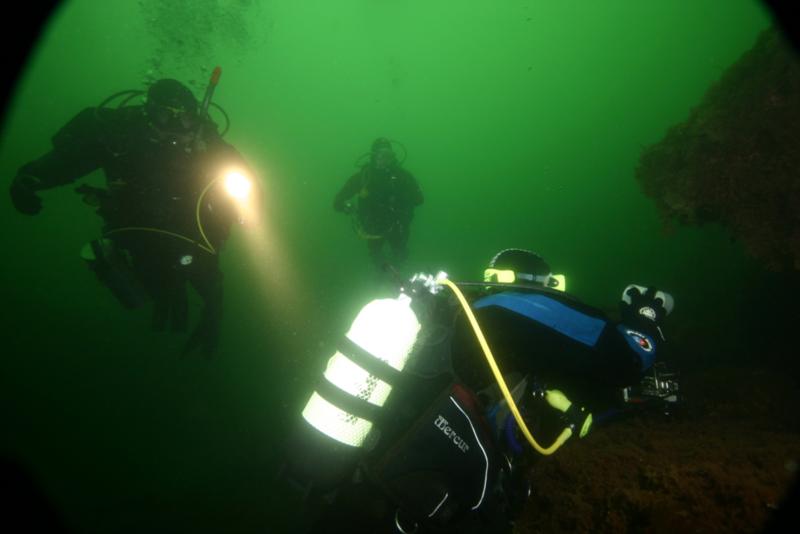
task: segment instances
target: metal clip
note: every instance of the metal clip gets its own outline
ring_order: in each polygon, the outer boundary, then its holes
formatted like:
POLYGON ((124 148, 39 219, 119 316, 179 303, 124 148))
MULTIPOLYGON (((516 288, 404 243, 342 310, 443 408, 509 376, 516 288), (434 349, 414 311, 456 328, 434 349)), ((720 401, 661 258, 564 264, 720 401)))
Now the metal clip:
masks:
POLYGON ((443 271, 439 271, 435 276, 427 273, 415 273, 410 280, 410 283, 422 285, 427 291, 434 295, 438 294, 443 288, 441 281, 448 278, 448 274, 443 271))

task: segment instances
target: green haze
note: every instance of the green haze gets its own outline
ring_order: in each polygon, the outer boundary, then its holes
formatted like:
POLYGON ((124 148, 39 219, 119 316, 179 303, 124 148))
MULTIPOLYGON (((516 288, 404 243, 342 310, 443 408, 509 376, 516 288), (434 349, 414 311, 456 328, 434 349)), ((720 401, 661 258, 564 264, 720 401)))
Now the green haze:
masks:
POLYGON ((713 81, 752 44, 770 20, 753 0, 572 1, 498 0, 368 0, 190 1, 182 2, 77 0, 65 3, 52 19, 18 85, 4 124, 0 165, 5 188, 20 165, 48 150, 50 137, 77 112, 119 90, 143 88, 146 80, 172 76, 190 84, 199 98, 214 64, 224 69, 215 97, 233 121, 228 137, 258 172, 268 209, 264 214, 273 257, 250 261, 246 231, 236 228, 222 255, 226 289, 222 346, 216 360, 179 359, 182 337, 149 332, 149 310, 125 313, 78 259, 79 249, 99 232, 100 221, 69 187, 43 193, 45 211, 33 218, 15 213, 6 194, 0 205, 4 265, 0 280, 4 304, 0 400, 3 412, 3 452, 26 461, 72 526, 87 532, 166 530, 248 532, 282 530, 291 510, 271 488, 285 431, 306 396, 332 341, 374 290, 374 278, 364 245, 353 232, 347 219, 331 210, 333 197, 377 135, 399 140, 409 151, 405 166, 415 174, 426 197, 412 225, 408 271, 449 271, 454 278, 475 279, 498 248, 521 247, 536 250, 567 277, 571 292, 599 306, 612 309, 624 285, 633 281, 667 288, 677 297, 676 317, 689 322, 703 302, 741 280, 750 267, 739 247, 718 228, 680 229, 666 236, 652 204, 640 193, 633 174, 642 147, 660 140, 668 126, 685 118, 713 81))

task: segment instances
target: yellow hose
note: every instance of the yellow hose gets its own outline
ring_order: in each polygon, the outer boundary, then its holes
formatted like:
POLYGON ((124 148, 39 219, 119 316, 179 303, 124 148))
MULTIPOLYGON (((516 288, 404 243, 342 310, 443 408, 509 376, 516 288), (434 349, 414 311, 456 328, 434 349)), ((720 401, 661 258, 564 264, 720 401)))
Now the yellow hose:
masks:
POLYGON ((203 250, 211 254, 216 254, 215 250, 205 246, 205 245, 180 234, 156 228, 142 227, 124 227, 111 230, 105 233, 104 236, 109 236, 118 233, 133 231, 137 231, 157 233, 183 240, 197 246, 203 250))
POLYGON ((198 228, 203 239, 208 248, 207 249, 201 246, 204 250, 209 250, 212 255, 217 253, 213 246, 208 239, 204 231, 204 228, 201 221, 200 213, 202 200, 208 191, 216 182, 220 180, 220 176, 208 183, 199 196, 196 205, 196 219, 198 228))
POLYGON ((568 427, 564 429, 552 445, 547 448, 541 447, 535 440, 522 417, 496 362, 471 308, 459 288, 446 278, 437 281, 445 285, 453 291, 463 308, 469 320, 499 387, 519 427, 529 443, 536 451, 543 455, 550 455, 557 451, 572 435, 572 430, 568 427))
POLYGON ((180 234, 161 229, 148 227, 124 227, 111 230, 105 233, 104 236, 112 235, 117 233, 133 231, 140 231, 157 233, 170 236, 193 244, 212 255, 216 255, 217 251, 210 242, 205 233, 201 218, 201 209, 202 201, 209 190, 220 178, 216 178, 207 185, 200 194, 196 203, 196 220, 197 226, 204 243, 202 243, 180 234))

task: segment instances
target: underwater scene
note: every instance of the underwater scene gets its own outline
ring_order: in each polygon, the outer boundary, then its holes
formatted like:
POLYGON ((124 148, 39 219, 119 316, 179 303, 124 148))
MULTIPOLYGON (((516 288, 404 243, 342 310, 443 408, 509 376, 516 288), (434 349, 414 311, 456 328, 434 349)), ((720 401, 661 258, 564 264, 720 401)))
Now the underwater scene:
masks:
POLYGON ((769 3, 755 0, 610 0, 599 2, 522 0, 67 0, 42 10, 40 30, 18 43, 21 69, 9 81, 0 138, 3 311, 0 351, 0 469, 4 498, 0 531, 24 523, 32 531, 82 533, 186 532, 353 533, 765 532, 797 518, 796 485, 800 463, 800 369, 795 338, 800 320, 800 70, 797 42, 769 3))

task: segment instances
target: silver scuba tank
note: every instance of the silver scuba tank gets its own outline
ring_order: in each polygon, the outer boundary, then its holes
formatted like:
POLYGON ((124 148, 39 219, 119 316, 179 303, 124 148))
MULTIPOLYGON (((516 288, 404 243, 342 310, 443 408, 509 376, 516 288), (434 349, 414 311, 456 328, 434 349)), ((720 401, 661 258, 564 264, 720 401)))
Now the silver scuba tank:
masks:
POLYGON ((289 441, 289 478, 300 484, 321 487, 333 486, 351 473, 361 451, 372 446, 379 437, 376 422, 384 415, 381 410, 394 389, 403 378, 402 372, 414 348, 421 325, 411 306, 412 299, 407 294, 400 294, 397 298, 374 299, 361 309, 333 355, 329 358, 322 376, 302 411, 303 420, 289 441))

